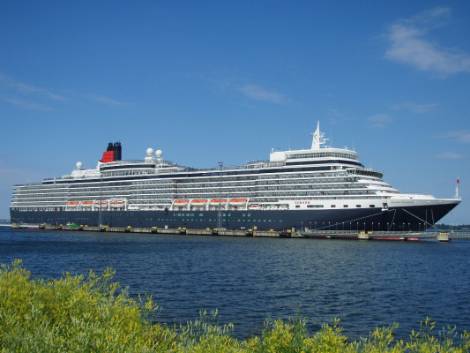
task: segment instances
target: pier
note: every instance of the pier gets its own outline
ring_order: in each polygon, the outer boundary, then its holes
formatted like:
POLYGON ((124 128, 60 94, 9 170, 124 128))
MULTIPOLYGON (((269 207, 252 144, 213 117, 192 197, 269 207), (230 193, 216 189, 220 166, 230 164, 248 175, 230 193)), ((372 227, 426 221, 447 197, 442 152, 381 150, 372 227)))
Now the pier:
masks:
POLYGON ((82 225, 53 225, 47 224, 33 225, 5 224, 5 226, 11 227, 17 229, 33 229, 52 230, 75 231, 107 232, 116 233, 138 233, 201 236, 217 236, 250 237, 291 238, 345 240, 374 241, 406 241, 410 242, 425 241, 432 241, 447 242, 453 240, 470 240, 470 231, 453 231, 431 230, 422 232, 404 231, 372 231, 368 232, 360 231, 318 230, 306 229, 302 230, 290 229, 280 231, 272 229, 271 230, 245 229, 207 228, 200 228, 194 229, 183 227, 174 228, 144 227, 116 227, 105 225, 94 226, 82 225))

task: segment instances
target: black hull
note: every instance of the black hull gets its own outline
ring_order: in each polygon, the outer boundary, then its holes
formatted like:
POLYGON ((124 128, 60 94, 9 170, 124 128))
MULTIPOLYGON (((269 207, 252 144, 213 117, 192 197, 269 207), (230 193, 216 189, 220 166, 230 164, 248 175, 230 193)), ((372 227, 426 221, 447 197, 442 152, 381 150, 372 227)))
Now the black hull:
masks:
POLYGON ((251 229, 255 227, 260 230, 284 230, 293 228, 298 229, 351 230, 364 231, 422 231, 432 226, 456 206, 457 202, 442 204, 410 207, 392 208, 385 210, 375 208, 316 210, 288 210, 266 211, 255 210, 243 211, 104 211, 10 211, 12 224, 34 224, 65 225, 69 223, 91 226, 106 225, 112 227, 145 227, 172 228, 183 227, 197 229, 208 228, 251 229))

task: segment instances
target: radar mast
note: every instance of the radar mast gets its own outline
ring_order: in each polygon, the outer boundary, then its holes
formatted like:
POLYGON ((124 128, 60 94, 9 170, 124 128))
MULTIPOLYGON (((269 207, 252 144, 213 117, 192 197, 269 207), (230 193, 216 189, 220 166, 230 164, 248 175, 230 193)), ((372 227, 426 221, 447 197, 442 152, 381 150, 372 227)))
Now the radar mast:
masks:
POLYGON ((321 148, 321 145, 325 144, 327 140, 324 135, 325 134, 320 131, 320 123, 318 120, 317 123, 316 129, 313 134, 311 149, 313 150, 317 150, 321 148))

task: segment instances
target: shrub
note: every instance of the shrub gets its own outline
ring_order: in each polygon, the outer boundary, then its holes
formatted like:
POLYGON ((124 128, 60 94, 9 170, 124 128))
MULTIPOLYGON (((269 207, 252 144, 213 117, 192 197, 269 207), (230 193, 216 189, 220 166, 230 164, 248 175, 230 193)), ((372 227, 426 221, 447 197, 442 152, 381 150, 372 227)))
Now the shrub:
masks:
POLYGON ((325 325, 317 332, 309 335, 305 320, 276 321, 268 322, 262 334, 245 340, 238 340, 232 336, 233 325, 220 326, 217 322, 217 312, 208 313, 204 311, 200 313, 200 319, 175 327, 151 322, 147 317, 156 309, 152 299, 134 300, 116 283, 112 282, 113 272, 107 269, 101 276, 91 272, 86 276, 65 274, 61 279, 49 280, 31 279, 31 274, 21 266, 21 261, 16 261, 11 265, 0 265, 0 352, 172 352, 176 353, 185 352, 215 353, 224 352, 251 352, 258 353, 271 352, 298 353, 302 352, 343 353, 355 352, 380 353, 384 352, 403 353, 451 352, 456 353, 470 352, 470 333, 459 334, 452 327, 436 332, 434 322, 429 319, 424 320, 419 330, 412 332, 407 340, 397 340, 394 336, 395 326, 374 329, 368 337, 350 341, 343 333, 338 321, 325 325))

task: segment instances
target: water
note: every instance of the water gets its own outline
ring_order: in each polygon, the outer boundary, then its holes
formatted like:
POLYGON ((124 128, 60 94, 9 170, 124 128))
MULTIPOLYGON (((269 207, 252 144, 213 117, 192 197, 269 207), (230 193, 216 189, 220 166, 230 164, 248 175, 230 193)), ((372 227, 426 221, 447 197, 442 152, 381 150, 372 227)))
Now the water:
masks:
POLYGON ((470 242, 456 241, 445 244, 434 242, 411 243, 393 242, 316 240, 310 239, 275 239, 94 233, 78 232, 18 231, 3 229, 0 233, 0 263, 9 263, 15 258, 23 258, 24 265, 38 278, 57 278, 64 272, 85 273, 90 269, 100 272, 107 267, 116 269, 116 280, 128 287, 131 295, 151 294, 160 306, 156 320, 168 323, 184 322, 198 317, 199 309, 219 309, 220 321, 235 323, 235 334, 241 338, 260 333, 266 318, 286 318, 299 315, 308 318, 312 330, 336 317, 340 318, 346 333, 355 337, 367 334, 372 327, 400 322, 399 336, 418 326, 418 322, 429 315, 441 325, 452 324, 461 329, 470 329, 470 242))

